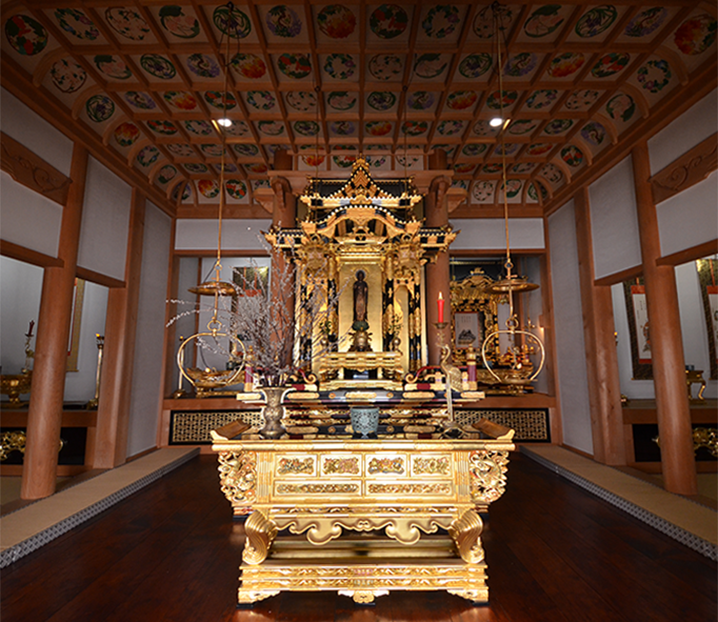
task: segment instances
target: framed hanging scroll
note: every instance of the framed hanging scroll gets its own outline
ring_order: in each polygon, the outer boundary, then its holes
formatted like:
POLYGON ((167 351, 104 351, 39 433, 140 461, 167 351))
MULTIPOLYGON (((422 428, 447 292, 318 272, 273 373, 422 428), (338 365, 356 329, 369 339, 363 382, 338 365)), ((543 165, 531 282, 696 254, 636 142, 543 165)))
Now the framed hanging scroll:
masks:
POLYGON ((78 372, 78 361, 80 337, 85 289, 85 280, 76 277, 73 291, 70 332, 68 343, 66 372, 78 372))
POLYGON ((633 374, 633 380, 649 380, 653 378, 651 346, 644 281, 642 276, 623 282, 627 314, 633 374))
POLYGON ((696 264, 707 331, 710 366, 710 379, 718 379, 718 260, 713 258, 696 260, 696 264))

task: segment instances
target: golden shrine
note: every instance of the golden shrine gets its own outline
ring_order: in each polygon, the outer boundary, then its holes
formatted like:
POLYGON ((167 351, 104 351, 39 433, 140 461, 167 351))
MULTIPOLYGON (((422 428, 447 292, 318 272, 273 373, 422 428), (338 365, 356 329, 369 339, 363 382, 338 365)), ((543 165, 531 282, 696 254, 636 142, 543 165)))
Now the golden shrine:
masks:
MULTIPOLYGON (((298 283, 303 284, 313 277, 313 286, 341 294, 328 315, 323 337, 338 345, 324 356, 314 357, 311 339, 298 344, 301 365, 316 374, 322 387, 328 390, 364 386, 400 390, 406 373, 418 371, 426 357, 422 315, 422 267, 434 260, 439 252, 446 251, 457 235, 449 228, 426 228, 415 216, 415 206, 423 199, 410 178, 376 181, 371 177, 366 159, 357 158, 348 181, 312 179, 300 200, 307 206, 308 214, 298 228, 273 230, 265 235, 275 249, 296 255, 298 283)), ((300 284, 296 313, 302 313, 309 290, 300 284)))

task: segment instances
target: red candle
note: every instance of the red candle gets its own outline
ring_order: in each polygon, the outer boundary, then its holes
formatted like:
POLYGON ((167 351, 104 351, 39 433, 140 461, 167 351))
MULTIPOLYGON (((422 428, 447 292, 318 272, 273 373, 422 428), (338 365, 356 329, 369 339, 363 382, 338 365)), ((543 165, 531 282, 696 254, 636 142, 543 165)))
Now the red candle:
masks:
POLYGON ((444 307, 445 301, 444 301, 442 292, 439 292, 437 303, 438 307, 438 323, 444 323, 444 307))

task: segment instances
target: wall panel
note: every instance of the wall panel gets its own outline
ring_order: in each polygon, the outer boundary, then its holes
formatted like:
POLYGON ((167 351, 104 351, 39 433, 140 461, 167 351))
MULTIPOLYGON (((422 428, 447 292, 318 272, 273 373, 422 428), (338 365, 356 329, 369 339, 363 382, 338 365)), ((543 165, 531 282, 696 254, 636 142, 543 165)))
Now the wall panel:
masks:
MULTIPOLYGON (((490 249, 488 250, 502 249, 506 248, 505 223, 504 219, 451 219, 450 224, 456 230, 461 230, 455 241, 451 246, 452 250, 468 249, 473 250, 490 249)), ((543 221, 539 218, 511 218, 509 222, 509 229, 510 245, 512 250, 527 249, 541 249, 545 247, 543 221)))
POLYGON ((17 182, 8 173, 0 172, 0 221, 2 225, 0 231, 1 239, 53 257, 57 257, 63 208, 53 201, 17 182))
POLYGON ((561 403, 564 443, 579 450, 592 454, 593 448, 589 400, 579 276, 575 218, 572 200, 549 217, 548 221, 553 300, 553 310, 555 330, 558 388, 561 403))
POLYGON ((718 90, 714 90, 654 136, 648 140, 648 144, 651 163, 651 174, 654 175, 706 138, 718 130, 718 117, 716 113, 718 109, 718 90))
POLYGON ((595 276, 598 279, 641 264, 640 243, 633 176, 632 161, 630 155, 589 186, 590 207, 595 276))
POLYGON ((156 446, 158 418, 163 391, 161 384, 163 359, 162 355, 165 329, 165 311, 172 222, 171 218, 148 201, 146 207, 141 276, 131 395, 127 456, 132 456, 156 446))
POLYGON ((661 254, 666 256, 718 238, 718 172, 714 171, 707 179, 664 201, 656 206, 661 244, 661 254))
MULTIPOLYGON (((6 257, 0 256, 0 282, 2 286, 2 292, 0 296, 0 365, 4 374, 19 374, 25 363, 25 335, 28 331, 30 320, 35 322, 33 333, 36 336, 43 279, 43 269, 33 265, 6 257)), ((35 344, 34 336, 29 346, 34 350, 35 344)))
MULTIPOLYGON (((222 250, 266 250, 268 246, 260 231, 268 231, 271 226, 271 220, 246 220, 224 219, 222 233, 222 250)), ((214 219, 178 219, 177 224, 175 243, 175 250, 216 250, 218 237, 218 221, 214 219)))
POLYGON ((0 107, 0 125, 2 131, 22 144, 46 161, 63 174, 69 177, 72 157, 73 141, 27 107, 18 99, 4 89, 0 89, 1 102, 0 107))
POLYGON ((129 229, 130 210, 132 193, 131 187, 91 156, 88 162, 88 170, 78 256, 78 266, 121 280, 125 278, 125 262, 129 229))

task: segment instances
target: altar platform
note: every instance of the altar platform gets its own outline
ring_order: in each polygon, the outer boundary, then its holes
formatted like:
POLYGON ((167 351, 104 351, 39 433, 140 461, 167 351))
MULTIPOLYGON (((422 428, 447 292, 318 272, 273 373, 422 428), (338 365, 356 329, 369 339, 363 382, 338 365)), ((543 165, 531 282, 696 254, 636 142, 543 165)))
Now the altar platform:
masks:
MULTIPOLYGON (((435 390, 422 386, 403 391, 370 388, 344 389, 332 391, 313 391, 303 387, 287 394, 284 401, 286 412, 285 426, 292 438, 303 438, 318 434, 344 434, 352 406, 364 407, 374 405, 381 409, 378 436, 403 434, 408 438, 430 438, 435 435, 448 415, 444 388, 435 390)), ((263 400, 257 392, 243 395, 241 400, 228 396, 205 398, 186 397, 164 400, 162 416, 162 445, 167 446, 179 445, 199 447, 202 453, 211 453, 210 431, 221 427, 239 418, 257 429, 262 426, 261 411, 263 400)), ((552 415, 556 405, 556 397, 538 393, 517 395, 485 395, 480 399, 475 392, 453 392, 454 418, 459 425, 467 425, 484 418, 516 430, 515 440, 519 442, 538 443, 549 443, 560 434, 552 415)))

